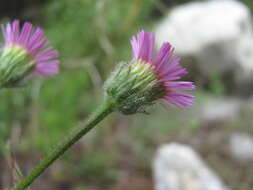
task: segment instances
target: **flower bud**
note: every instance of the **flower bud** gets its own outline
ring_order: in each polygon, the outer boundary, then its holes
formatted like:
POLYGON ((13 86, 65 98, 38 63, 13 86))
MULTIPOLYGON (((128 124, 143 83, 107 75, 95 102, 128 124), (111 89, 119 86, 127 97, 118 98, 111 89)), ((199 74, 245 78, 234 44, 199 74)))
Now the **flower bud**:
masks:
POLYGON ((59 61, 55 59, 58 57, 58 52, 47 46, 48 40, 45 38, 43 30, 39 28, 33 28, 32 24, 26 22, 22 28, 20 29, 19 21, 15 21, 11 23, 7 23, 7 25, 2 25, 2 29, 3 35, 5 42, 0 51, 0 88, 7 87, 13 87, 32 74, 38 75, 49 76, 57 73, 59 69, 59 61))
POLYGON ((151 105, 159 101, 161 101, 174 104, 180 107, 188 107, 192 105, 194 100, 193 96, 177 90, 193 90, 195 87, 192 82, 172 81, 179 79, 188 72, 180 66, 178 57, 173 56, 173 49, 169 43, 164 43, 157 55, 153 57, 154 36, 148 32, 142 31, 130 41, 132 45, 133 59, 128 63, 119 63, 115 70, 106 82, 104 86, 106 94, 115 104, 116 109, 117 109, 124 114, 133 114, 139 112, 146 113, 146 108, 151 105))

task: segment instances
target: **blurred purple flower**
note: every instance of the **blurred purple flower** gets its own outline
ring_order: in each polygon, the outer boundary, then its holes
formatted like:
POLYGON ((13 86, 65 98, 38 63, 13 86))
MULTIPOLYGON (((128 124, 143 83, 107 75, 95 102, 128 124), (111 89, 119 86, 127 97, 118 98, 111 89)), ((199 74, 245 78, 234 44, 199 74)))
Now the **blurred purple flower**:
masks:
POLYGON ((164 93, 162 98, 160 99, 165 101, 176 105, 180 107, 188 107, 192 105, 194 101, 194 96, 180 91, 181 90, 192 90, 196 88, 192 82, 178 81, 173 81, 179 79, 187 73, 186 69, 182 67, 179 63, 179 57, 173 55, 174 50, 170 44, 166 42, 162 46, 156 56, 153 56, 154 44, 155 38, 153 34, 142 30, 137 35, 132 38, 131 42, 132 48, 133 60, 147 64, 152 68, 155 74, 157 81, 163 89, 164 93))
POLYGON ((19 47, 27 53, 27 57, 29 56, 31 60, 28 61, 33 62, 33 68, 32 70, 34 74, 45 76, 50 76, 58 73, 59 69, 59 60, 57 60, 58 55, 58 51, 54 50, 52 46, 48 46, 48 41, 44 35, 43 29, 39 28, 34 28, 31 23, 27 22, 24 23, 23 27, 20 27, 20 24, 18 20, 14 21, 1 26, 5 43, 2 49, 6 48, 11 49, 13 46, 13 49, 19 47))

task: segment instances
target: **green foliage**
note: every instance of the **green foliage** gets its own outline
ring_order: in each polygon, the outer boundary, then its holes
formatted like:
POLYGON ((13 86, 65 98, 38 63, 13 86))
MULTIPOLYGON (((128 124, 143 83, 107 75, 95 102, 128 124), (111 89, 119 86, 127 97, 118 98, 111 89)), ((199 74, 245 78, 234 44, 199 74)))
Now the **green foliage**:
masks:
POLYGON ((86 190, 85 186, 83 185, 79 185, 77 186, 72 190, 86 190))
POLYGON ((5 91, 1 93, 1 101, 0 114, 1 119, 0 126, 1 144, 5 144, 10 135, 11 129, 18 123, 27 138, 23 137, 21 145, 26 149, 30 147, 44 149, 64 136, 67 131, 79 120, 87 116, 97 103, 96 97, 103 97, 94 94, 94 88, 91 84, 92 73, 88 73, 86 67, 83 67, 81 61, 72 61, 87 58, 92 59, 93 67, 102 78, 110 72, 116 61, 130 58, 130 50, 129 39, 132 34, 147 24, 148 15, 152 4, 149 0, 128 1, 106 0, 108 1, 76 0, 71 1, 67 0, 58 1, 54 0, 49 2, 44 8, 44 16, 43 21, 45 25, 46 34, 50 40, 51 44, 55 46, 60 52, 62 64, 61 65, 61 73, 57 76, 43 82, 41 88, 36 81, 31 86, 17 92, 13 91, 5 91), (36 89, 39 91, 35 96, 32 91, 36 89))
POLYGON ((86 180, 96 181, 100 178, 100 181, 105 180, 107 180, 106 181, 115 179, 117 176, 118 172, 116 168, 114 169, 113 167, 117 160, 116 159, 115 154, 109 154, 104 151, 100 150, 102 151, 96 152, 93 151, 87 154, 85 154, 80 158, 82 158, 78 165, 76 165, 72 167, 74 171, 80 175, 85 177, 86 180))
POLYGON ((125 1, 121 2, 116 0, 99 1, 85 0, 72 0, 74 1, 64 0, 60 1, 54 0, 49 3, 45 8, 46 16, 46 31, 50 40, 60 50, 62 61, 62 73, 54 79, 46 82, 41 90, 40 101, 41 108, 39 116, 40 126, 38 134, 32 136, 32 144, 44 147, 45 142, 52 143, 63 136, 65 130, 66 132, 80 119, 80 116, 86 116, 92 109, 96 103, 95 101, 90 79, 85 68, 81 67, 81 62, 73 63, 71 59, 83 58, 87 57, 92 59, 95 67, 104 79, 104 74, 108 74, 111 70, 111 66, 115 65, 116 60, 127 59, 121 55, 126 54, 130 57, 130 46, 128 41, 132 33, 138 31, 136 30, 145 25, 145 22, 151 2, 147 0, 132 1, 132 3, 125 1), (74 66, 78 69, 69 69, 74 66), (136 25, 137 21, 141 25, 136 25))
POLYGON ((0 152, 2 152, 5 148, 6 141, 9 140, 12 130, 15 127, 21 127, 23 122, 24 122, 24 124, 27 119, 28 110, 26 108, 29 103, 28 102, 29 96, 26 90, 18 89, 20 90, 15 90, 11 91, 7 90, 2 90, 0 94, 0 146, 0 152))
POLYGON ((24 143, 25 147, 32 145, 38 148, 48 149, 47 148, 49 145, 54 143, 64 136, 69 129, 79 120, 81 116, 87 115, 93 107, 95 102, 88 101, 92 98, 92 92, 87 94, 87 90, 88 92, 90 87, 89 81, 89 77, 85 71, 79 69, 77 70, 75 69, 70 71, 61 73, 62 74, 53 79, 46 81, 43 85, 40 90, 39 96, 36 100, 38 105, 38 122, 37 120, 38 126, 32 126, 33 128, 37 128, 37 130, 33 130, 32 135, 28 138, 24 139, 24 143))
POLYGON ((225 89, 223 81, 221 79, 221 73, 217 72, 213 72, 211 75, 210 80, 210 90, 213 94, 218 95, 224 95, 225 91, 225 89))
POLYGON ((243 4, 244 2, 246 6, 247 5, 251 11, 252 13, 253 11, 253 1, 251 0, 242 0, 243 4))
MULTIPOLYGON (((6 142, 9 138, 13 128, 18 126, 22 134, 21 142, 16 148, 28 154, 33 150, 46 152, 50 146, 55 144, 59 140, 80 120, 85 118, 94 108, 100 102, 99 99, 102 95, 102 91, 96 92, 95 88, 101 89, 101 86, 96 87, 92 81, 93 73, 88 70, 83 64, 83 60, 89 59, 93 67, 99 76, 103 81, 118 61, 130 59, 131 53, 129 40, 132 35, 142 28, 149 29, 154 19, 150 17, 150 13, 153 8, 153 1, 149 0, 132 0, 128 1, 108 0, 103 1, 83 0, 53 0, 48 2, 44 8, 43 21, 45 30, 47 36, 52 44, 59 50, 61 58, 61 70, 60 74, 47 80, 33 82, 27 87, 16 90, 7 90, 0 92, 0 148, 5 146, 6 142)), ((110 155, 107 151, 108 146, 102 145, 106 140, 103 134, 111 130, 110 126, 116 120, 109 120, 101 133, 94 139, 89 140, 101 142, 101 150, 106 150, 96 152, 97 148, 94 145, 92 150, 83 150, 82 155, 78 154, 79 158, 77 163, 72 160, 68 163, 73 163, 76 165, 67 167, 72 169, 67 173, 82 177, 84 185, 76 186, 75 189, 81 189, 88 188, 85 184, 101 182, 115 181, 118 176, 119 170, 118 165, 122 158, 118 158, 120 153, 116 150, 122 151, 120 147, 110 147, 110 155)), ((149 119, 145 116, 141 123, 135 124, 129 134, 135 140, 137 149, 137 155, 139 155, 138 165, 143 168, 147 167, 149 159, 145 158, 147 154, 151 158, 151 152, 154 148, 150 134, 155 133, 164 138, 169 133, 177 128, 179 124, 175 120, 171 120, 169 124, 160 121, 168 117, 163 115, 163 117, 149 119)), ((63 157, 64 161, 68 161, 67 157, 63 157)), ((112 139, 112 133, 109 138, 112 139)))
MULTIPOLYGON (((7 140, 9 140, 13 128, 21 129, 22 133, 21 145, 17 148, 23 148, 28 153, 33 149, 37 151, 47 151, 49 146, 61 139, 80 120, 85 118, 101 101, 102 91, 96 92, 95 88, 101 89, 101 86, 94 86, 91 72, 82 63, 84 59, 90 59, 98 77, 104 80, 118 61, 123 60, 129 60, 131 54, 130 49, 129 38, 141 28, 149 29, 154 19, 149 15, 154 7, 152 0, 129 0, 125 1, 113 0, 96 1, 92 0, 51 0, 45 5, 42 23, 44 23, 46 34, 52 43, 60 52, 62 64, 60 74, 47 80, 33 82, 30 86, 15 90, 3 90, 0 94, 0 152, 4 149, 7 140)), ((124 126, 124 120, 118 121, 114 118, 107 121, 101 134, 95 139, 91 138, 90 141, 99 141, 100 151, 94 146, 92 150, 82 150, 82 154, 74 152, 79 157, 77 165, 73 159, 69 162, 75 164, 69 172, 83 179, 82 184, 74 188, 76 190, 88 188, 86 182, 107 181, 115 180, 119 172, 116 164, 127 158, 117 158, 118 154, 122 153, 122 157, 128 156, 128 152, 135 154, 137 164, 147 167, 155 149, 155 139, 160 142, 168 142, 178 131, 183 129, 188 133, 193 133, 199 125, 199 120, 195 118, 189 119, 176 117, 180 114, 169 112, 157 110, 151 113, 153 117, 137 115, 133 123, 124 126), (106 152, 105 139, 103 134, 112 131, 109 136, 112 143, 116 148, 106 152), (117 140, 122 143, 121 147, 116 146, 117 140), (121 140, 121 135, 126 138, 121 140)), ((211 93, 218 95, 222 95, 224 91, 219 75, 214 74, 211 83, 211 93)), ((202 101, 204 95, 197 94, 198 101, 202 101)), ((252 0, 243 0, 250 5, 253 10, 252 0)), ((186 2, 182 0, 178 3, 186 2)))
POLYGON ((125 1, 111 0, 102 1, 84 0, 75 0, 71 1, 65 0, 60 1, 54 0, 49 3, 46 9, 47 20, 46 21, 49 35, 56 45, 60 50, 61 54, 64 58, 90 56, 95 58, 99 64, 104 63, 105 57, 110 56, 110 57, 114 56, 118 57, 121 53, 122 47, 126 46, 126 41, 130 36, 132 31, 135 31, 144 25, 147 17, 148 11, 151 4, 150 0, 125 1), (134 23, 139 23, 138 26, 134 23), (115 47, 118 51, 114 50, 115 47))

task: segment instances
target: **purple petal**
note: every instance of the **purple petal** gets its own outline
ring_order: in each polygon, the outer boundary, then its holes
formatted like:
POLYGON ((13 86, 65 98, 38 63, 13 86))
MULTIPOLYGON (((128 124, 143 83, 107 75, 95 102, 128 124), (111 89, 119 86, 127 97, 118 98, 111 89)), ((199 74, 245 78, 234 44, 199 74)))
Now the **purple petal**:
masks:
POLYGON ((177 81, 171 81, 169 82, 165 82, 165 86, 169 88, 170 91, 170 89, 185 90, 194 90, 195 88, 195 84, 194 86, 193 82, 177 81))
POLYGON ((48 40, 46 38, 42 38, 41 40, 36 42, 32 47, 32 48, 29 49, 29 52, 33 55, 35 56, 40 50, 48 44, 48 40))
POLYGON ((179 65, 179 59, 178 57, 174 57, 173 59, 172 57, 172 63, 170 64, 165 65, 162 67, 157 71, 157 75, 158 75, 160 79, 159 81, 163 82, 166 81, 171 80, 175 80, 180 78, 184 75, 188 73, 185 68, 184 68, 179 65))
POLYGON ((168 75, 168 71, 170 73, 174 72, 174 71, 182 68, 179 64, 179 59, 180 61, 179 57, 171 57, 171 59, 170 63, 161 65, 160 67, 156 68, 156 69, 160 75, 166 74, 167 73, 168 75))
POLYGON ((43 76, 49 76, 57 74, 59 71, 59 61, 57 60, 52 60, 54 61, 42 62, 36 65, 35 72, 35 74, 43 76))
POLYGON ((172 92, 168 95, 163 98, 168 101, 169 101, 169 102, 178 106, 184 108, 191 106, 194 102, 195 97, 186 93, 181 92, 177 92, 175 91, 176 92, 172 92))
POLYGON ((19 37, 19 43, 25 46, 27 46, 28 41, 32 31, 32 24, 31 24, 27 22, 26 22, 23 27, 21 33, 19 37))
POLYGON ((19 22, 20 21, 16 20, 12 23, 13 35, 12 33, 13 37, 11 38, 13 38, 13 42, 15 43, 18 42, 19 36, 19 22))
POLYGON ((173 51, 172 46, 168 43, 164 43, 160 49, 156 57, 152 60, 152 64, 156 66, 158 71, 160 66, 161 68, 161 66, 166 64, 169 60, 169 59, 172 55, 173 51))
POLYGON ((136 60, 140 59, 147 62, 150 62, 152 57, 152 54, 154 46, 154 35, 150 33, 146 32, 143 30, 136 35, 138 36, 134 36, 131 41, 133 58, 136 60))
POLYGON ((54 50, 49 51, 51 52, 44 51, 38 54, 35 59, 37 62, 40 62, 53 59, 58 57, 59 55, 58 51, 54 50))
POLYGON ((27 46, 30 50, 35 44, 36 46, 36 42, 37 44, 39 40, 40 41, 43 37, 44 33, 42 29, 38 28, 37 28, 32 36, 30 38, 27 46))
POLYGON ((12 31, 10 23, 7 23, 6 30, 6 37, 7 35, 6 42, 8 43, 12 43, 12 31))

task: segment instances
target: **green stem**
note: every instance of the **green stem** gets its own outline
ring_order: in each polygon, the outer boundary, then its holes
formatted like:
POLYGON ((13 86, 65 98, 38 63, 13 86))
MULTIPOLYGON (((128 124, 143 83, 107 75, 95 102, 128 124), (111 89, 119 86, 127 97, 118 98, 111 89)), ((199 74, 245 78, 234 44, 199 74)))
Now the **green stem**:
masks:
POLYGON ((102 120, 113 111, 113 104, 110 100, 106 100, 97 110, 94 114, 90 116, 88 120, 72 130, 70 134, 57 145, 49 153, 23 180, 19 182, 19 184, 14 188, 11 190, 24 190, 38 177, 57 159, 76 142, 83 136, 89 132, 92 129, 102 120))

